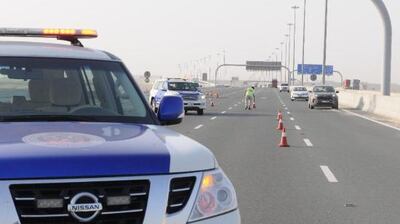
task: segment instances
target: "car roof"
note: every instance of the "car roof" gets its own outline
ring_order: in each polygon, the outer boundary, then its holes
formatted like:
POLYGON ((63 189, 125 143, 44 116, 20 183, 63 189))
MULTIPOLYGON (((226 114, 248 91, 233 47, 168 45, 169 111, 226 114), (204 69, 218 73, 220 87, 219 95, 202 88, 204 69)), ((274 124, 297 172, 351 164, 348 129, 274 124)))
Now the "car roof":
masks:
POLYGON ((6 41, 0 41, 0 57, 27 57, 50 58, 56 58, 79 59, 95 60, 116 61, 120 61, 120 59, 113 55, 107 52, 88 48, 76 46, 61 44, 34 42, 7 41, 6 41))

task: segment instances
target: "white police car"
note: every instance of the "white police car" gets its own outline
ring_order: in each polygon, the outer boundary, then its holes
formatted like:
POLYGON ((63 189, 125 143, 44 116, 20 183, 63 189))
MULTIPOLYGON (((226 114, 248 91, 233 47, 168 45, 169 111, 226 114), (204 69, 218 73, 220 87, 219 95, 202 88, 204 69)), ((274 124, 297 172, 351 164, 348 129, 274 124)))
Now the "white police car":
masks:
POLYGON ((94 30, 57 29, 0 29, 0 36, 49 37, 70 41, 74 46, 42 43, 0 41, 0 224, 73 224, 80 223, 103 224, 178 224, 195 223, 202 224, 241 223, 234 187, 217 163, 212 153, 204 146, 180 134, 159 125, 180 123, 184 113, 182 96, 164 96, 158 107, 158 115, 152 112, 129 72, 119 58, 107 52, 83 48, 79 38, 89 38, 98 36, 94 30))
POLYGON ((166 79, 156 80, 150 92, 149 99, 150 104, 155 112, 157 112, 159 105, 165 95, 178 94, 183 98, 184 102, 184 106, 185 112, 190 111, 196 111, 198 115, 203 115, 206 108, 206 96, 202 93, 198 87, 198 84, 184 79, 170 78, 172 79, 166 79))

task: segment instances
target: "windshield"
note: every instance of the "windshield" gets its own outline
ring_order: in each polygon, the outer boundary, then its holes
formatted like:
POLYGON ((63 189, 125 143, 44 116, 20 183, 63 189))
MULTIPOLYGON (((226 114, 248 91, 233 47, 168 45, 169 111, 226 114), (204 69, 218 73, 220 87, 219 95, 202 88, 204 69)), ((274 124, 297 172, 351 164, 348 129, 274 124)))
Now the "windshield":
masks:
POLYGON ((327 92, 332 93, 330 92, 335 92, 335 89, 333 87, 329 86, 317 86, 315 87, 314 87, 313 91, 316 92, 327 92))
POLYGON ((198 89, 195 83, 185 82, 169 82, 168 84, 168 88, 169 90, 178 91, 197 91, 198 89))
POLYGON ((304 87, 296 87, 292 90, 295 91, 306 91, 308 90, 304 87))
POLYGON ((50 118, 60 120, 68 119, 119 122, 123 121, 136 122, 150 122, 146 107, 132 82, 120 63, 114 62, 105 62, 82 60, 24 58, 0 58, 0 119, 4 120, 33 119, 37 118, 41 120, 50 118))

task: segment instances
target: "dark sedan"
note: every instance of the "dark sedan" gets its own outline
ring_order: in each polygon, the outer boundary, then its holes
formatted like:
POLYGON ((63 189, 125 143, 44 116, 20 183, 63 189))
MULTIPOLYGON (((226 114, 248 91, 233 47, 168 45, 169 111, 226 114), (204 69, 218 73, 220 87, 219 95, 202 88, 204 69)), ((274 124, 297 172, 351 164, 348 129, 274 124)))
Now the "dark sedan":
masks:
POLYGON ((335 91, 334 87, 330 86, 314 86, 311 92, 310 90, 308 105, 310 109, 314 109, 316 107, 330 107, 334 109, 338 109, 338 98, 337 93, 340 93, 337 91, 335 91))

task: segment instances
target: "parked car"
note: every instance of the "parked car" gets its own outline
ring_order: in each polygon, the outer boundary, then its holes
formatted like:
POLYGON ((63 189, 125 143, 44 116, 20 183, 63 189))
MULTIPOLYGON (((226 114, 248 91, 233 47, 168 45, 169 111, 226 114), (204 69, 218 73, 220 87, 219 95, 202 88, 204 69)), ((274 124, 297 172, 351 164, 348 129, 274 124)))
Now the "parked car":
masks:
POLYGON ((309 95, 308 108, 313 109, 316 107, 330 107, 334 109, 338 109, 339 107, 339 101, 337 93, 339 93, 339 91, 335 91, 335 88, 332 86, 314 86, 310 92, 309 95))
POLYGON ((184 108, 185 112, 192 111, 196 111, 198 115, 203 115, 206 108, 206 97, 199 88, 199 84, 183 79, 170 78, 164 79, 156 80, 150 92, 149 99, 150 104, 154 111, 157 112, 159 108, 159 105, 162 100, 164 96, 173 95, 179 95, 183 98, 184 102, 184 108))
POLYGON ((78 38, 98 37, 94 30, 54 29, 0 29, 0 36, 27 37, 43 37, 69 41, 72 45, 31 42, 0 41, 0 178, 0 224, 75 224, 79 223, 104 224, 142 223, 161 224, 169 223, 180 224, 194 223, 199 224, 240 224, 240 216, 234 187, 221 168, 210 150, 193 140, 162 126, 181 123, 184 113, 183 101, 180 95, 164 95, 158 104, 158 114, 152 111, 130 72, 119 58, 107 52, 83 47, 78 38))

